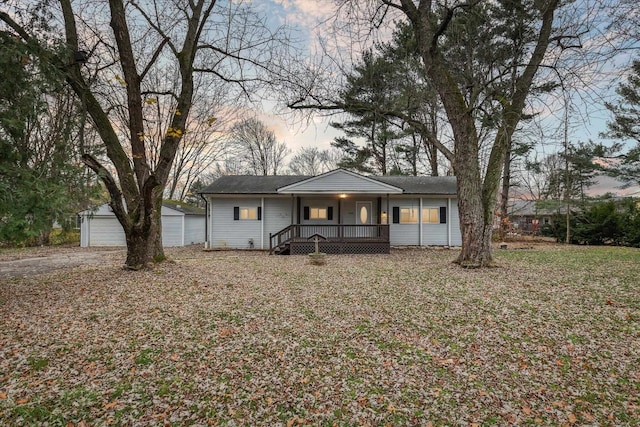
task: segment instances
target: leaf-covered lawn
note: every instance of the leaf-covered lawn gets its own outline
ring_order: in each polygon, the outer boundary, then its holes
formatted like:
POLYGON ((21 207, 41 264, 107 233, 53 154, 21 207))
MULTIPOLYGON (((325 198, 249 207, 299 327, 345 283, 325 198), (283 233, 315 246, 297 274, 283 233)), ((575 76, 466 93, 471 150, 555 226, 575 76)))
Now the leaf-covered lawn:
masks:
POLYGON ((119 270, 120 256, 105 264, 0 282, 0 425, 160 425, 165 424, 188 425, 493 425, 640 425, 640 251, 631 249, 546 246, 525 250, 496 250, 499 269, 464 270, 450 263, 457 253, 447 250, 396 250, 390 255, 329 256, 326 266, 310 266, 305 257, 241 252, 205 252, 192 248, 168 251, 173 260, 145 273, 119 270))

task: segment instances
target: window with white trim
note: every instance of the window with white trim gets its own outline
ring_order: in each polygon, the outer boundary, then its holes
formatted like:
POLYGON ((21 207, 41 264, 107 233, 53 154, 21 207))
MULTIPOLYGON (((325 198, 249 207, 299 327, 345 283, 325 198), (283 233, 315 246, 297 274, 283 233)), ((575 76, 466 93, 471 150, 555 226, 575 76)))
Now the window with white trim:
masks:
POLYGON ((253 207, 254 208, 250 208, 240 207, 240 220, 256 220, 257 218, 257 208, 253 207))
POLYGON ((310 211, 309 213, 310 219, 320 219, 325 220, 328 218, 327 215, 327 208, 310 207, 310 211))
POLYGON ((261 220, 261 207, 239 207, 235 206, 234 209, 234 220, 261 220))
POLYGON ((406 207, 400 207, 400 224, 413 224, 418 223, 418 208, 410 207, 412 208, 406 207))
POLYGON ((422 223, 440 223, 440 219, 439 215, 440 213, 440 209, 438 208, 423 208, 422 211, 422 223))

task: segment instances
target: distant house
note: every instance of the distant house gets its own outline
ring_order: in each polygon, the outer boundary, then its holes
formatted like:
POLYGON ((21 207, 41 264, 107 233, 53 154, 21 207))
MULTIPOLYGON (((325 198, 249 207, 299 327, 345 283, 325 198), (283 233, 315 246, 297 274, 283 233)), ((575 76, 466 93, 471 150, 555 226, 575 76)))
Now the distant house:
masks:
POLYGON ((556 215, 566 213, 566 206, 562 201, 548 200, 541 201, 533 200, 510 200, 508 203, 508 214, 510 225, 510 231, 518 233, 534 233, 540 231, 541 227, 552 223, 556 215))
POLYGON ((460 246, 461 242, 458 214, 455 177, 364 176, 344 169, 339 169, 316 176, 223 176, 201 191, 207 202, 207 248, 268 249, 273 253, 303 254, 313 251, 314 244, 307 238, 318 233, 327 239, 320 244, 322 252, 335 253, 388 253, 390 245, 441 246, 460 246))
MULTIPOLYGON (((188 205, 172 202, 163 202, 161 214, 163 247, 182 246, 205 242, 205 210, 188 205)), ((80 226, 81 240, 81 247, 98 246, 126 246, 125 234, 120 224, 108 204, 100 205, 95 211, 88 210, 80 213, 81 222, 80 226)))

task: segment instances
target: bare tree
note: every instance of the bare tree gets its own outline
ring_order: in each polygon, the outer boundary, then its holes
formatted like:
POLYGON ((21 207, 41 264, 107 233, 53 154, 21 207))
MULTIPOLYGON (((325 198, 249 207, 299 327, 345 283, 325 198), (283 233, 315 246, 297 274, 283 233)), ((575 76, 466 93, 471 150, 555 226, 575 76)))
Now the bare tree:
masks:
POLYGON ((340 158, 340 153, 334 149, 326 149, 322 150, 316 147, 301 147, 292 158, 289 164, 290 172, 297 175, 317 175, 335 169, 340 158))
POLYGON ((248 174, 259 175, 277 175, 283 172, 283 168, 286 157, 290 151, 284 142, 278 142, 273 131, 269 130, 263 122, 256 118, 249 118, 237 123, 231 128, 229 140, 229 148, 234 154, 235 159, 241 164, 248 174))
MULTIPOLYGON (((104 145, 108 162, 87 153, 83 155, 83 162, 101 178, 111 197, 110 205, 125 233, 127 245, 126 267, 139 270, 151 261, 164 259, 161 235, 160 212, 162 195, 190 118, 195 92, 194 73, 203 72, 236 89, 238 97, 255 93, 276 74, 283 75, 287 65, 288 32, 281 28, 268 28, 264 20, 245 5, 212 0, 127 2, 120 0, 110 0, 107 5, 100 2, 79 4, 66 0, 58 0, 67 49, 65 60, 54 65, 65 71, 67 81, 82 103, 104 145), (145 107, 154 102, 161 103, 168 113, 168 118, 159 129, 145 119, 145 107), (149 80, 153 70, 169 76, 179 75, 179 79, 164 78, 161 85, 149 80), (157 131, 160 138, 150 138, 157 131)), ((24 42, 41 46, 46 53, 46 35, 31 33, 27 21, 19 22, 23 14, 0 12, 0 20, 24 42)), ((44 8, 54 15, 59 11, 47 2, 44 8)), ((24 7, 20 1, 11 4, 14 9, 24 7)))

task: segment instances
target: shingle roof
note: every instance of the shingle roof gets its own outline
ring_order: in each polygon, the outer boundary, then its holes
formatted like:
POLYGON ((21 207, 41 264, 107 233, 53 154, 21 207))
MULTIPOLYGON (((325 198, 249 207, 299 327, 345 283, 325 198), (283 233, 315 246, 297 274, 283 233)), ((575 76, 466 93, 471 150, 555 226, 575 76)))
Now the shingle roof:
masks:
POLYGON ((222 176, 201 191, 204 194, 276 194, 278 188, 298 182, 312 177, 311 176, 289 175, 275 176, 233 175, 222 176))
MULTIPOLYGON (((270 176, 259 176, 235 175, 233 176, 224 176, 219 178, 200 192, 204 194, 277 194, 277 189, 313 177, 296 175, 270 176)), ((450 176, 442 177, 420 176, 367 176, 386 184, 392 185, 403 189, 405 194, 433 194, 456 195, 456 178, 450 176)))
POLYGON ((176 201, 170 200, 163 200, 162 204, 166 207, 170 208, 185 214, 186 215, 205 215, 205 209, 201 208, 187 204, 183 202, 176 201))
POLYGON ((508 210, 509 216, 525 216, 548 215, 552 215, 557 213, 566 214, 566 202, 559 200, 543 200, 539 201, 533 200, 521 200, 510 200, 508 203, 508 210))
POLYGON ((381 176, 372 178, 380 181, 403 189, 405 194, 432 194, 455 195, 457 192, 456 177, 452 176, 441 176, 437 177, 427 176, 381 176))

